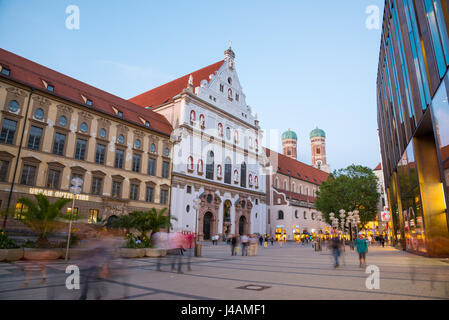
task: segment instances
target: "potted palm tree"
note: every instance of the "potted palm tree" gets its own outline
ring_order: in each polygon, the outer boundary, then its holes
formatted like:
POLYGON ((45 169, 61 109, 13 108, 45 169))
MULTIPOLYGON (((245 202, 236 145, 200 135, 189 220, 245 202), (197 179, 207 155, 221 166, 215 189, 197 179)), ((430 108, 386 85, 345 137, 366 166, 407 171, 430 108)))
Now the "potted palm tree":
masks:
MULTIPOLYGON (((148 217, 149 223, 149 228, 151 231, 151 235, 161 231, 161 229, 166 228, 171 228, 171 220, 177 220, 176 217, 172 217, 165 215, 166 207, 158 211, 154 208, 153 208, 146 213, 148 217)), ((158 248, 153 248, 151 244, 150 247, 146 248, 146 257, 158 257, 165 256, 167 252, 166 249, 158 248)))
POLYGON ((161 209, 159 212, 154 208, 146 212, 140 211, 135 211, 127 215, 120 216, 115 226, 126 230, 126 240, 124 247, 122 247, 120 251, 122 257, 133 258, 146 256, 151 257, 166 256, 166 250, 152 248, 151 241, 151 234, 160 231, 161 228, 169 227, 171 226, 169 217, 164 214, 167 208, 161 209), (138 231, 138 236, 131 232, 131 230, 138 231))
POLYGON ((0 262, 3 261, 16 261, 22 259, 23 255, 23 249, 18 246, 15 242, 11 240, 5 232, 4 230, 0 229, 0 262))
POLYGON ((60 258, 63 254, 63 250, 59 248, 53 248, 47 237, 52 233, 65 225, 56 219, 63 217, 61 211, 70 201, 70 199, 61 198, 57 199, 54 203, 50 203, 48 197, 42 194, 35 195, 36 201, 30 199, 25 197, 18 199, 18 203, 24 205, 27 209, 22 212, 22 222, 38 234, 38 238, 35 244, 35 248, 24 248, 24 258, 31 260, 51 260, 60 258))

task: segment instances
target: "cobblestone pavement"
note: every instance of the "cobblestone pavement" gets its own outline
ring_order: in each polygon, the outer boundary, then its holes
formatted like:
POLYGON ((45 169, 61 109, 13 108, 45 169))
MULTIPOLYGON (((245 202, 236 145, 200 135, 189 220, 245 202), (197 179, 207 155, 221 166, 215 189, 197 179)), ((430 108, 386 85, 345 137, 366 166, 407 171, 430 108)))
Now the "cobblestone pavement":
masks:
MULTIPOLYGON (((213 247, 210 243, 203 245, 202 257, 192 258, 192 270, 188 271, 185 263, 181 274, 171 270, 171 259, 176 256, 169 255, 161 259, 162 272, 156 272, 157 259, 152 258, 130 259, 117 259, 110 276, 107 280, 95 283, 101 291, 101 299, 222 299, 239 300, 252 299, 256 300, 271 299, 289 300, 306 299, 431 299, 449 299, 449 261, 444 259, 427 258, 411 254, 391 248, 370 247, 367 257, 367 265, 376 265, 380 271, 380 289, 369 289, 365 286, 368 275, 363 268, 359 268, 358 255, 347 246, 341 260, 341 267, 334 269, 331 252, 327 250, 316 252, 311 247, 288 243, 281 247, 277 244, 267 248, 259 247, 256 256, 231 256, 230 247, 222 243, 213 247)), ((47 282, 41 285, 40 271, 33 272, 28 287, 22 287, 25 278, 23 267, 28 262, 20 261, 13 263, 0 263, 0 299, 79 299, 80 290, 66 290, 65 282, 68 275, 64 271, 69 263, 60 260, 49 264, 47 282)), ((92 289, 87 299, 95 299, 92 289)))

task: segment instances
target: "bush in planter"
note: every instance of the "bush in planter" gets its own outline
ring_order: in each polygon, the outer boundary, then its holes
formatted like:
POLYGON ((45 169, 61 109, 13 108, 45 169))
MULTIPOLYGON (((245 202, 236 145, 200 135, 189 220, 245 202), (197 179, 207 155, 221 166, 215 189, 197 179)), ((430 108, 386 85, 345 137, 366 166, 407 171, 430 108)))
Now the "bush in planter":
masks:
POLYGON ((149 248, 151 246, 150 241, 147 237, 142 238, 131 233, 128 233, 126 237, 127 241, 125 243, 124 248, 135 249, 149 248))
POLYGON ((0 261, 15 261, 19 260, 24 257, 23 256, 23 249, 18 246, 14 241, 10 239, 6 233, 1 229, 0 230, 0 261))
MULTIPOLYGON (((113 227, 125 229, 127 231, 126 236, 127 241, 126 242, 124 248, 151 248, 151 236, 147 236, 149 232, 159 232, 161 228, 167 228, 171 227, 170 216, 164 215, 166 208, 162 209, 159 212, 154 208, 146 212, 140 211, 135 211, 127 215, 120 216, 114 224, 113 227), (139 231, 138 236, 130 232, 128 231, 132 229, 139 231)), ((176 217, 171 217, 171 219, 176 220, 176 217)))
POLYGON ((130 215, 132 222, 133 227, 139 231, 141 238, 147 237, 148 232, 154 233, 159 232, 163 228, 171 228, 171 220, 177 220, 176 217, 170 217, 167 215, 165 215, 166 207, 158 211, 154 208, 152 209, 146 212, 138 211, 133 211, 130 215))
POLYGON ((63 216, 60 211, 71 201, 70 199, 60 198, 51 204, 48 197, 42 194, 35 194, 36 202, 28 198, 24 197, 20 198, 17 202, 22 204, 28 208, 21 213, 23 217, 22 222, 33 230, 38 233, 38 239, 36 242, 36 246, 41 247, 50 247, 50 244, 47 238, 51 233, 66 225, 57 221, 56 219, 63 216))
POLYGON ((32 240, 28 240, 21 246, 24 248, 36 248, 36 246, 35 242, 31 241, 32 240))
POLYGON ((13 241, 14 240, 9 239, 8 235, 1 229, 0 230, 0 249, 15 249, 20 247, 13 241))

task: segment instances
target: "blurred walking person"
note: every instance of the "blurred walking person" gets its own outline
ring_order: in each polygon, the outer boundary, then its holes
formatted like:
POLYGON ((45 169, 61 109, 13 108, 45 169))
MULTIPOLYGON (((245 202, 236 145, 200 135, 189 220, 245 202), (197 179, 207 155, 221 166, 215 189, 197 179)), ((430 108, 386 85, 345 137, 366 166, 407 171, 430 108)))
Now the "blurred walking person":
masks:
MULTIPOLYGON (((166 250, 169 248, 168 239, 168 233, 164 232, 157 232, 151 235, 151 237, 153 246, 157 249, 166 250)), ((161 267, 162 257, 158 257, 157 260, 156 271, 162 271, 161 267)))
POLYGON ((248 254, 248 244, 249 240, 247 234, 246 236, 245 234, 241 236, 242 253, 242 256, 247 256, 248 254))
POLYGON ((383 248, 385 247, 385 239, 382 235, 380 238, 380 241, 383 248))
POLYGON ((169 246, 172 251, 171 271, 175 270, 176 263, 178 264, 177 273, 183 273, 182 270, 182 258, 183 254, 184 238, 182 234, 177 232, 175 233, 171 233, 168 235, 169 239, 169 246))
POLYGON ((81 262, 81 270, 80 274, 84 276, 84 282, 81 293, 80 300, 86 300, 89 292, 89 288, 93 287, 95 299, 100 300, 104 294, 102 288, 104 279, 108 278, 110 273, 108 265, 113 256, 112 248, 108 247, 109 243, 105 240, 105 231, 102 231, 97 234, 97 237, 89 240, 88 253, 81 262))
POLYGON ((237 250, 237 237, 236 235, 232 235, 231 240, 231 250, 232 256, 237 255, 236 248, 237 250))
POLYGON ((366 254, 368 250, 368 247, 367 240, 364 238, 362 233, 359 233, 359 237, 355 240, 355 245, 357 249, 357 251, 359 255, 360 267, 362 267, 366 266, 366 254))
POLYGON ((341 253, 341 243, 337 236, 334 236, 331 241, 330 243, 331 251, 332 249, 332 254, 334 258, 334 268, 340 267, 339 266, 339 257, 341 253))

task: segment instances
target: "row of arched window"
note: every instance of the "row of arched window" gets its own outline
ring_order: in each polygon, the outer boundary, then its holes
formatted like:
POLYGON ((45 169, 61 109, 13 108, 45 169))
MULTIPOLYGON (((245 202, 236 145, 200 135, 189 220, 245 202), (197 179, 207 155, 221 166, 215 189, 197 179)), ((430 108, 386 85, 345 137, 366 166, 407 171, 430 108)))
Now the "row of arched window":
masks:
MULTIPOLYGON (((253 186, 257 189, 259 186, 258 176, 251 174, 251 173, 247 176, 247 166, 244 161, 240 166, 240 176, 239 174, 239 170, 235 169, 232 173, 232 164, 229 157, 225 159, 224 176, 224 182, 228 184, 240 184, 240 186, 246 188, 247 184, 247 178, 249 187, 253 187, 253 186)), ((218 180, 221 180, 223 177, 223 169, 221 164, 218 164, 215 170, 214 151, 209 151, 207 155, 205 173, 205 177, 213 181, 215 173, 218 180)), ((194 172, 194 160, 193 156, 188 156, 187 167, 189 173, 194 172)), ((197 171, 200 176, 204 173, 204 167, 203 160, 199 159, 197 163, 197 171)))
MULTIPOLYGON (((254 139, 254 144, 253 142, 253 138, 249 136, 248 141, 248 146, 250 149, 254 149, 253 148, 257 151, 259 147, 257 138, 254 139)), ((224 133, 224 128, 222 123, 218 123, 217 128, 217 133, 219 137, 224 137, 225 131, 224 133)), ((205 129, 205 118, 204 114, 200 114, 199 117, 199 124, 201 129, 205 129)), ((196 112, 193 110, 191 110, 190 115, 190 124, 193 125, 196 121, 196 112)), ((240 140, 239 133, 239 132, 236 128, 234 131, 234 143, 238 144, 240 140)), ((230 127, 226 127, 226 138, 227 140, 231 140, 231 131, 230 127)))
MULTIPOLYGON (((283 190, 291 191, 294 193, 303 194, 302 191, 302 186, 300 185, 299 184, 296 188, 296 184, 293 182, 290 189, 288 188, 288 184, 286 180, 284 180, 283 183, 283 190)), ((276 177, 274 181, 274 186, 275 188, 279 188, 279 179, 276 177)), ((305 187, 304 190, 304 194, 309 195, 309 188, 305 187)), ((316 190, 312 188, 312 192, 311 196, 316 196, 316 190)))
MULTIPOLYGON (((281 210, 279 210, 278 213, 278 220, 283 220, 284 218, 284 212, 281 210)), ((311 214, 311 219, 315 221, 316 215, 313 211, 311 214)), ((299 210, 296 210, 295 213, 295 218, 298 219, 299 219, 299 210)), ((306 220, 307 220, 307 213, 305 210, 303 213, 303 219, 306 220)))

